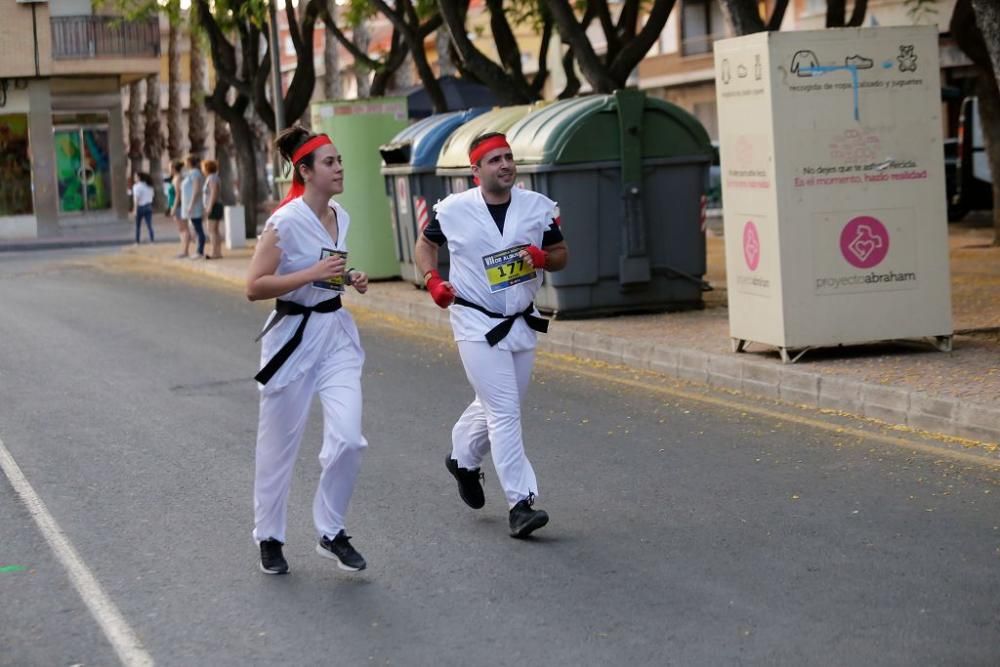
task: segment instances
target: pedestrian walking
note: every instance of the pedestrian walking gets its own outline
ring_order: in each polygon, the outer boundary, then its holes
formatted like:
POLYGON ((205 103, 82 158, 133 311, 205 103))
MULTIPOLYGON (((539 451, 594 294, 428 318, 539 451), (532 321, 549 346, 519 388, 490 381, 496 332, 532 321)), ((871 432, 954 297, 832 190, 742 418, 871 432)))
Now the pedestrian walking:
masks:
POLYGON ((246 291, 249 300, 278 299, 262 333, 261 370, 256 376, 260 391, 260 402, 254 495, 255 527, 252 535, 260 547, 260 569, 267 574, 284 574, 289 568, 281 550, 286 538, 287 503, 291 477, 313 396, 319 395, 324 417, 323 442, 319 457, 321 473, 313 504, 313 517, 318 539, 316 550, 321 556, 335 560, 340 568, 351 571, 364 570, 367 562, 351 544, 345 530, 347 512, 367 442, 362 433, 362 404, 361 375, 365 356, 354 320, 342 306, 341 293, 348 284, 363 295, 369 286, 366 273, 347 268, 347 238, 350 221, 347 211, 331 197, 343 191, 343 166, 337 148, 325 134, 315 135, 296 125, 280 133, 276 142, 280 154, 293 165, 292 189, 265 224, 249 268, 246 291))
POLYGON ((490 133, 477 138, 470 147, 469 160, 478 187, 450 196, 434 205, 435 217, 417 240, 414 259, 436 304, 449 309, 453 333, 465 371, 476 396, 452 429, 452 450, 446 458, 446 469, 456 478, 461 499, 474 510, 485 506, 480 463, 490 453, 508 504, 510 534, 520 539, 548 523, 548 514, 533 507, 538 494, 537 480, 522 443, 521 405, 529 385, 535 357, 537 332, 547 331, 547 321, 539 317, 532 301, 542 281, 542 271, 559 271, 567 265, 568 249, 559 228, 557 203, 538 193, 514 187, 516 170, 511 149, 502 133, 490 133), (444 281, 437 269, 438 247, 447 243, 450 254, 450 280, 444 281))
MULTIPOLYGON (((205 235, 202 222, 204 214, 203 195, 203 177, 200 170, 200 161, 196 155, 188 155, 186 162, 187 170, 183 177, 181 185, 182 217, 189 222, 195 233, 197 241, 196 252, 192 259, 199 259, 204 257, 205 235)), ((184 254, 188 256, 190 243, 190 235, 184 247, 184 254)))
POLYGON ((171 161, 171 182, 174 192, 174 197, 169 200, 170 206, 169 215, 176 223, 180 241, 180 249, 176 257, 181 258, 188 257, 191 241, 191 234, 187 220, 183 217, 182 192, 184 162, 180 160, 171 161))
POLYGON ((135 243, 140 244, 142 222, 145 221, 148 232, 150 244, 154 242, 154 233, 152 223, 152 209, 155 193, 152 177, 147 172, 138 172, 134 177, 132 193, 135 215, 135 243))
POLYGON ((173 208, 177 197, 177 190, 173 182, 172 176, 168 176, 163 179, 163 190, 166 197, 166 207, 164 212, 168 217, 172 215, 173 208))
POLYGON ((208 237, 211 244, 211 254, 205 253, 205 259, 218 259, 222 257, 222 236, 220 230, 220 225, 224 212, 222 197, 221 180, 218 174, 219 166, 216 160, 207 159, 202 161, 201 168, 205 177, 202 195, 208 223, 208 237))

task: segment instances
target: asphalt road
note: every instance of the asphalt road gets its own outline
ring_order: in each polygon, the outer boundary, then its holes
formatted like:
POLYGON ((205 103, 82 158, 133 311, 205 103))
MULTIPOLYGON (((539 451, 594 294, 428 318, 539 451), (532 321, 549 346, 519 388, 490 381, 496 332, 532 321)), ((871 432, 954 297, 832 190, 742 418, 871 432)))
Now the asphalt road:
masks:
POLYGON ((528 542, 508 538, 502 493, 490 465, 486 467, 487 507, 477 512, 464 507, 444 466, 451 425, 471 397, 453 345, 444 336, 370 314, 358 317, 367 351, 365 431, 370 445, 352 506, 349 530, 370 567, 359 574, 345 574, 315 555, 310 509, 319 467, 320 411, 315 409, 293 485, 287 553, 293 573, 282 578, 259 574, 250 533, 256 404, 254 336, 267 310, 228 287, 162 272, 140 274, 133 262, 93 250, 4 254, 0 265, 0 440, 97 587, 83 587, 33 518, 22 492, 0 474, 0 665, 112 665, 149 656, 158 665, 359 665, 994 665, 1000 662, 1000 469, 935 450, 933 443, 899 444, 902 435, 816 413, 788 413, 727 395, 559 358, 542 357, 525 409, 525 439, 552 522, 528 542), (108 627, 140 643, 116 651, 108 627))

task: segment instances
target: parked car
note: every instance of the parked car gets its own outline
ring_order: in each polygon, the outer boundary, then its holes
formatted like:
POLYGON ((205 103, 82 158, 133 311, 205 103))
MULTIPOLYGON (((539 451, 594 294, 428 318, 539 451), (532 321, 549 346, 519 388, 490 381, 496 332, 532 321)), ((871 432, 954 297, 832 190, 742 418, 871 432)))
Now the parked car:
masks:
POLYGON ((946 180, 948 199, 948 221, 958 221, 971 210, 993 209, 992 187, 993 179, 985 146, 977 97, 966 97, 962 103, 959 120, 958 138, 945 141, 946 180))

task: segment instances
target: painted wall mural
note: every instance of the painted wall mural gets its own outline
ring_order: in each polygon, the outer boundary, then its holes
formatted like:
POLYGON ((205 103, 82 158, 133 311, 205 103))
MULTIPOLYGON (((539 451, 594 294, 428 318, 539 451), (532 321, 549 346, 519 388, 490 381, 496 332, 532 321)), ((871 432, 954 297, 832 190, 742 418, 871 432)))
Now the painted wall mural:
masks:
POLYGON ((0 115, 0 216, 32 214, 33 210, 31 183, 31 164, 29 154, 27 114, 22 114, 0 115))

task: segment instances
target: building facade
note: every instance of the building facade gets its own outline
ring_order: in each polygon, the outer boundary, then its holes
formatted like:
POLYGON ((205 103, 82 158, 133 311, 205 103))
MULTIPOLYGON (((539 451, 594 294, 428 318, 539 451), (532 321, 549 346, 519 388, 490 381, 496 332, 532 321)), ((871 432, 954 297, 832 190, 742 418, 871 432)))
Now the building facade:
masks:
POLYGON ((34 1, 8 0, 0 4, 0 238, 57 236, 63 228, 126 218, 129 205, 120 87, 159 70, 160 39, 157 19, 133 22, 93 11, 90 0, 34 1))
MULTIPOLYGON (((674 103, 695 115, 706 128, 714 141, 718 139, 713 52, 713 41, 732 36, 718 0, 678 0, 656 46, 639 66, 639 87, 651 94, 674 103)), ((864 26, 912 25, 916 23, 937 25, 940 36, 940 60, 943 90, 943 115, 945 136, 954 136, 961 96, 971 91, 973 71, 971 62, 965 57, 948 34, 948 23, 954 9, 955 0, 941 0, 935 3, 933 12, 918 16, 912 15, 912 4, 901 0, 882 0, 868 3, 864 26)), ((782 30, 815 30, 824 28, 826 17, 826 0, 791 0, 782 22, 782 30)), ((773 0, 760 3, 770 11, 773 0)), ((848 17, 852 8, 848 6, 848 17)))

